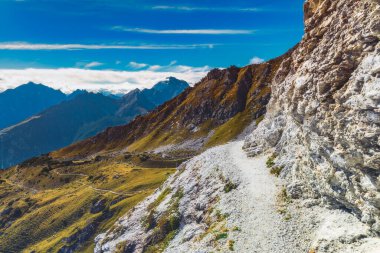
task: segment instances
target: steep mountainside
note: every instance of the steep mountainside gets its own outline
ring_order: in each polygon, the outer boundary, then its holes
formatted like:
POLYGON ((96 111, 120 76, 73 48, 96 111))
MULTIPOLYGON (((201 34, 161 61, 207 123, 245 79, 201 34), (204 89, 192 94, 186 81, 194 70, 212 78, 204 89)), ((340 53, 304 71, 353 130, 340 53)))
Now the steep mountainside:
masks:
MULTIPOLYGON (((45 155, 31 159, 11 168, 0 171, 0 252, 91 252, 94 248, 94 236, 108 230, 118 218, 156 190, 184 159, 178 159, 156 155, 125 153, 119 156, 105 157, 98 156, 83 160, 59 161, 54 160, 45 155)), ((143 95, 147 90, 131 92, 121 99, 115 100, 100 94, 84 93, 71 100, 54 107, 12 129, 3 135, 3 141, 15 151, 20 152, 19 148, 26 148, 21 152, 29 151, 38 144, 53 145, 51 140, 68 141, 68 133, 74 138, 81 138, 78 133, 87 134, 101 125, 113 124, 122 118, 127 119, 135 113, 144 113, 159 101, 160 91, 149 97, 143 95), (28 142, 35 145, 24 145, 22 141, 28 142)), ((165 92, 174 95, 184 88, 184 82, 172 78, 165 82, 165 92)), ((8 157, 14 155, 9 148, 2 150, 8 157)))
POLYGON ((268 106, 268 112, 265 119, 246 141, 245 148, 252 156, 271 147, 275 147, 277 155, 276 164, 284 167, 282 176, 287 178, 289 191, 300 192, 307 197, 317 198, 334 206, 344 208, 354 213, 364 222, 371 226, 374 231, 380 232, 380 96, 380 49, 379 45, 380 33, 380 4, 378 0, 367 0, 363 1, 345 0, 336 1, 328 0, 320 1, 310 0, 305 3, 305 15, 306 33, 303 40, 284 65, 280 69, 272 85, 272 98, 268 106))
POLYGON ((29 84, 22 85, 14 89, 7 90, 1 93, 0 94, 0 129, 13 125, 31 116, 44 110, 65 100, 66 99, 66 95, 60 91, 50 88, 40 84, 28 83, 29 84))
MULTIPOLYGON (((128 211, 159 187, 174 170, 168 168, 176 167, 189 157, 188 153, 129 153, 123 145, 134 138, 128 136, 129 132, 136 134, 136 139, 141 148, 133 148, 142 150, 150 144, 141 145, 143 141, 150 138, 155 141, 154 145, 178 143, 188 141, 181 149, 188 149, 192 144, 191 139, 198 139, 200 144, 195 143, 194 149, 223 143, 237 136, 249 125, 259 123, 265 111, 265 106, 271 97, 269 84, 284 58, 282 57, 260 65, 252 65, 241 69, 234 67, 224 70, 214 70, 193 88, 189 88, 175 98, 144 116, 138 118, 126 126, 111 128, 93 138, 72 146, 89 151, 81 154, 82 158, 67 159, 56 159, 52 156, 41 156, 0 172, 0 250, 48 252, 86 252, 92 250, 95 235, 106 232, 118 218, 128 211), (85 154, 92 154, 107 147, 102 143, 108 143, 118 151, 116 153, 85 156, 85 154), (103 140, 94 146, 89 145, 91 140, 103 140), (154 140, 161 134, 165 135, 160 139, 154 140), (169 138, 180 137, 174 141, 169 138)), ((141 92, 135 91, 129 95, 134 98, 141 96, 141 92)), ((55 155, 64 152, 59 150, 55 155)))
MULTIPOLYGON (((264 119, 245 141, 244 149, 251 158, 247 158, 241 149, 242 142, 235 142, 210 149, 186 163, 153 194, 116 222, 113 228, 97 237, 95 252, 228 252, 281 252, 378 253, 380 248, 380 191, 380 142, 380 91, 380 2, 376 0, 307 0, 305 4, 305 35, 299 45, 282 59, 281 63, 268 84, 273 91, 264 119)), ((175 124, 182 123, 176 118, 175 124)), ((113 141, 110 131, 109 141, 113 141)))
POLYGON ((126 148, 130 151, 141 151, 152 150, 159 147, 163 150, 172 151, 198 151, 205 147, 223 143, 236 137, 252 122, 258 123, 265 112, 265 108, 270 96, 270 84, 278 68, 287 55, 259 65, 251 65, 243 68, 231 67, 224 70, 214 69, 209 74, 193 87, 186 89, 183 93, 144 116, 138 117, 128 125, 111 128, 96 136, 53 153, 52 156, 58 158, 66 158, 80 156, 85 156, 99 152, 117 151, 126 148))
POLYGON ((144 114, 155 108, 162 99, 162 92, 174 97, 188 86, 186 82, 178 80, 174 78, 171 78, 166 81, 159 83, 151 89, 137 90, 131 92, 127 94, 121 99, 117 100, 100 94, 94 94, 81 91, 78 91, 70 95, 71 99, 53 107, 20 123, 4 129, 0 131, 0 142, 2 149, 0 153, 0 166, 8 167, 34 156, 49 152, 95 135, 108 127, 125 124, 130 121, 138 115, 144 114), (160 87, 161 83, 165 83, 165 87, 160 87))
MULTIPOLYGON (((95 136, 44 156, 33 159, 0 173, 0 250, 48 252, 85 252, 93 249, 96 253, 121 252, 136 253, 145 252, 192 252, 349 253, 378 253, 380 246, 380 142, 380 45, 380 0, 306 0, 305 5, 305 34, 301 42, 286 54, 269 62, 240 68, 214 69, 197 84, 144 116, 138 117, 125 126, 112 127, 95 136), (247 133, 245 141, 230 141, 247 133), (201 153, 181 165, 177 166, 195 153, 201 153), (97 233, 95 245, 91 243, 97 233), (176 171, 167 168, 177 167, 176 171)), ((135 102, 142 92, 135 91, 129 95, 135 102)))

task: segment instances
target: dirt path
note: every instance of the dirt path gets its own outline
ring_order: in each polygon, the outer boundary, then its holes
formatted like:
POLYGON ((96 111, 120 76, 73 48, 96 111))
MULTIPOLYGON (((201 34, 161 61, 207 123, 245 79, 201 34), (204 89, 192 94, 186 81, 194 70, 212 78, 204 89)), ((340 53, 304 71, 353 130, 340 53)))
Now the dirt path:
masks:
MULTIPOLYGON (((83 182, 79 182, 83 185, 90 188, 95 191, 103 193, 109 193, 122 196, 131 196, 131 194, 127 194, 110 190, 97 188, 91 185, 87 184, 83 182)), ((88 175, 80 173, 62 173, 56 170, 53 171, 53 172, 58 175, 61 176, 73 176, 88 177, 88 175)))
MULTIPOLYGON (((196 194, 201 200, 196 200, 188 207, 184 207, 185 211, 195 205, 201 206, 205 204, 202 200, 215 194, 215 190, 219 192, 220 201, 213 208, 226 216, 223 226, 228 229, 226 242, 233 241, 234 252, 245 253, 300 253, 309 252, 311 231, 306 231, 309 227, 304 225, 302 214, 290 206, 286 205, 277 197, 283 188, 279 179, 271 174, 266 164, 269 155, 263 155, 252 158, 248 158, 242 149, 243 141, 237 141, 214 148, 193 159, 188 168, 189 175, 184 175, 182 183, 186 185, 194 177, 205 178, 196 184, 202 185, 196 194), (228 192, 223 189, 217 190, 216 188, 225 186, 216 179, 221 174, 231 182, 240 182, 237 188, 228 192), (196 169, 201 164, 199 171, 200 175, 193 175, 192 170, 196 169), (286 209, 284 213, 279 213, 280 204, 284 204, 280 208, 286 209), (238 231, 231 229, 236 227, 238 231)), ((166 251, 171 253, 184 252, 205 252, 218 251, 227 252, 221 239, 215 245, 214 235, 224 229, 216 228, 211 229, 210 237, 198 243, 195 238, 191 243, 183 244, 183 240, 187 237, 188 231, 192 231, 199 224, 189 219, 186 225, 166 251), (215 248, 209 246, 214 244, 215 248)), ((183 215, 196 215, 195 211, 186 211, 183 215)))
POLYGON ((356 252, 360 253, 375 252, 367 249, 379 249, 377 241, 362 240, 363 245, 355 245, 364 249, 352 248, 356 239, 367 234, 366 229, 356 218, 339 210, 332 211, 322 207, 305 207, 302 200, 291 200, 284 195, 284 189, 281 180, 270 173, 266 165, 268 155, 262 155, 252 158, 248 158, 242 149, 243 141, 237 141, 210 149, 188 161, 180 171, 169 178, 161 188, 141 203, 131 212, 127 214, 117 222, 118 231, 126 231, 122 233, 115 233, 110 231, 97 237, 97 244, 95 252, 115 252, 119 243, 129 243, 134 246, 137 252, 143 252, 154 230, 147 230, 141 221, 151 213, 150 205, 158 200, 166 189, 172 189, 155 209, 155 220, 165 219, 167 211, 173 198, 173 194, 180 190, 182 194, 177 209, 181 217, 181 226, 177 233, 166 248, 164 253, 198 253, 221 252, 258 253, 304 253, 308 252, 339 253, 356 252), (317 251, 312 250, 317 247, 317 251))
POLYGON ((231 218, 231 222, 236 222, 243 232, 237 237, 235 249, 239 252, 290 252, 294 253, 299 252, 307 252, 309 246, 307 234, 302 234, 303 229, 301 223, 298 223, 296 219, 290 217, 301 215, 289 212, 281 214, 279 212, 279 207, 278 196, 282 188, 280 181, 274 176, 270 174, 266 164, 268 156, 263 155, 252 158, 248 158, 242 149, 243 141, 237 141, 229 144, 225 146, 228 158, 236 168, 236 172, 242 183, 242 187, 239 187, 234 201, 236 208, 239 212, 231 218))
POLYGON ((28 191, 32 192, 34 194, 38 193, 40 191, 36 189, 31 187, 26 186, 20 183, 14 182, 8 179, 4 179, 6 183, 12 186, 27 190, 28 191))

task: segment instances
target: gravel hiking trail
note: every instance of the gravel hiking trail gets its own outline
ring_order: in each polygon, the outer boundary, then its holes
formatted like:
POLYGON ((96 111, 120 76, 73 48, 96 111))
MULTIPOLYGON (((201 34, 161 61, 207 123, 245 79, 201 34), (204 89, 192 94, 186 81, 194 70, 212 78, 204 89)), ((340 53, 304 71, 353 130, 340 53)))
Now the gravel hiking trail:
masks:
POLYGON ((286 210, 286 214, 279 214, 278 195, 282 191, 282 186, 278 178, 270 174, 269 170, 266 165, 268 155, 262 155, 252 158, 248 158, 246 154, 242 149, 243 141, 237 141, 226 145, 226 154, 231 162, 235 165, 236 171, 240 176, 243 187, 239 187, 242 198, 235 201, 236 207, 245 218, 239 220, 241 225, 242 233, 236 242, 236 250, 239 252, 307 252, 309 245, 308 233, 301 233, 304 229, 302 224, 290 216, 300 216, 300 213, 290 213, 290 210, 286 210))

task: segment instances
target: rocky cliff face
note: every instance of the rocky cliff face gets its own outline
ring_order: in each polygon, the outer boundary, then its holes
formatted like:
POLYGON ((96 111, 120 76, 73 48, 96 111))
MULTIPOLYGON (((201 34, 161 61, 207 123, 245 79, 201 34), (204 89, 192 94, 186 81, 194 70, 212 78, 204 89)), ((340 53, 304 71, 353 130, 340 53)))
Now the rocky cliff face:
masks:
MULTIPOLYGON (((251 158, 247 158, 240 145, 235 142, 211 149, 192 159, 181 167, 161 188, 118 221, 111 230, 98 236, 95 252, 228 252, 234 250, 238 252, 372 252, 378 252, 380 241, 378 234, 380 230, 380 138, 380 49, 378 43, 380 36, 379 0, 308 0, 305 4, 305 36, 299 44, 279 61, 280 67, 262 72, 267 78, 265 83, 271 87, 271 97, 266 109, 265 118, 246 139, 243 148, 251 158), (279 174, 281 180, 271 176, 266 166, 272 167, 271 174, 279 174)), ((215 69, 203 81, 209 85, 221 74, 215 69)), ((220 102, 224 107, 201 107, 214 113, 227 107, 220 102)), ((232 69, 224 74, 231 77, 236 75, 232 69)), ((255 107, 255 103, 245 105, 255 107)))
POLYGON ((380 9, 378 0, 308 0, 305 4, 305 35, 298 47, 282 65, 276 75, 272 84, 272 97, 268 105, 268 111, 264 120, 260 125, 246 140, 244 148, 252 156, 274 147, 277 154, 276 164, 285 167, 281 176, 287 180, 289 193, 299 198, 297 193, 302 192, 304 197, 320 199, 324 202, 350 211, 355 214, 364 222, 370 225, 374 231, 380 232, 380 58, 380 9))

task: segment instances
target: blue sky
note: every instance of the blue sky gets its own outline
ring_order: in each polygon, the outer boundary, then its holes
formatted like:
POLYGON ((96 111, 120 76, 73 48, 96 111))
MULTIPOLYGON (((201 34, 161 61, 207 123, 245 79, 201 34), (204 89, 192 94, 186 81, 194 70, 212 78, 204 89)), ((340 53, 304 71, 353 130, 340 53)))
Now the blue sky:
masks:
MULTIPOLYGON (((27 69, 68 69, 106 71, 137 71, 174 73, 195 70, 199 72, 211 67, 227 67, 231 65, 246 66, 253 57, 257 63, 260 59, 267 60, 280 55, 299 42, 303 34, 303 15, 302 10, 303 0, 236 0, 232 1, 218 0, 196 0, 190 1, 168 0, 164 1, 144 0, 76 0, 0 0, 0 77, 3 81, 1 74, 8 69, 17 70, 20 76, 27 69)), ((5 83, 0 82, 4 89, 5 83)))

